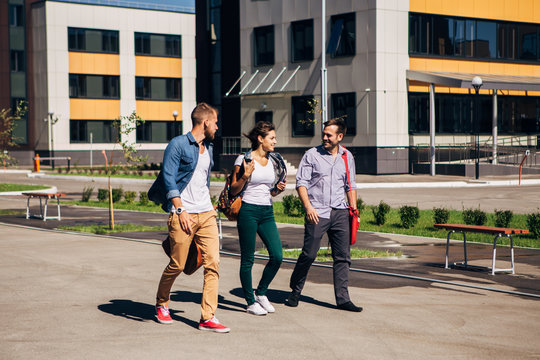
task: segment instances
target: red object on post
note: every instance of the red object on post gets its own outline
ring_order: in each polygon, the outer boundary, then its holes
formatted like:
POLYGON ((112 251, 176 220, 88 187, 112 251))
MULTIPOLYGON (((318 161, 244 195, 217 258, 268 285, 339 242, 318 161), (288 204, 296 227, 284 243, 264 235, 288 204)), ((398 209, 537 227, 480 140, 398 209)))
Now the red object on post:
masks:
POLYGON ((40 158, 39 154, 36 154, 35 158, 34 156, 34 172, 40 172, 40 158))

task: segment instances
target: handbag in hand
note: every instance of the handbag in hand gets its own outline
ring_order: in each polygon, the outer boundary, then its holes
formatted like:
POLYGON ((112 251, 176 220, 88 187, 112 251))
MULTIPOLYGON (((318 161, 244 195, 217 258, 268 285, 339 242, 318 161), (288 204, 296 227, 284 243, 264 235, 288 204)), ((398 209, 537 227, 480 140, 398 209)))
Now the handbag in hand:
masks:
MULTIPOLYGON (((360 219, 358 209, 354 208, 349 205, 348 209, 349 213, 350 231, 351 238, 350 239, 350 243, 351 245, 355 244, 357 237, 357 233, 360 223, 360 219)), ((347 179, 350 190, 351 188, 351 184, 349 171, 347 157, 347 153, 345 149, 342 158, 344 159, 346 170, 347 179)))
MULTIPOLYGON (((190 275, 196 272, 202 265, 202 256, 201 251, 199 247, 193 239, 192 241, 188 253, 185 266, 183 271, 186 275, 190 275)), ((169 235, 162 243, 162 248, 169 258, 171 254, 170 240, 169 235)))

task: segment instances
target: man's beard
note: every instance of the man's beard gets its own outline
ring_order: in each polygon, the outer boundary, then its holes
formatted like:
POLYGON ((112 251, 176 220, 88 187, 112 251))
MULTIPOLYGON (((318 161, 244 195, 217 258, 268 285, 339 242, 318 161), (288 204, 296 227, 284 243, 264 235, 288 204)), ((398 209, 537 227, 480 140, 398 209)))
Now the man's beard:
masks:
POLYGON ((210 132, 205 132, 205 140, 208 141, 213 141, 215 137, 215 132, 214 134, 208 133, 210 132))

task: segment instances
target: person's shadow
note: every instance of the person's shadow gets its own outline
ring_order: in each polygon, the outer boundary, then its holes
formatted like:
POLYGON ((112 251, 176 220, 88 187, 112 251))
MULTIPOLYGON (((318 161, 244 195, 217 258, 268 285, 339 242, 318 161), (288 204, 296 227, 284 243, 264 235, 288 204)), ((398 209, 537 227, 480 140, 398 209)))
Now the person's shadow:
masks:
MULTIPOLYGON (((202 294, 200 293, 194 293, 186 291, 175 291, 171 293, 171 300, 178 302, 192 302, 200 305, 202 294)), ((231 311, 241 312, 245 311, 243 304, 225 299, 222 295, 218 295, 218 308, 221 309, 231 311)))
MULTIPOLYGON (((98 309, 104 312, 117 316, 123 317, 127 319, 142 322, 146 322, 150 321, 157 322, 156 317, 156 310, 154 305, 122 299, 114 299, 105 304, 98 305, 98 309)), ((171 308, 170 313, 172 319, 178 321, 182 322, 191 327, 198 328, 198 322, 189 319, 177 314, 185 312, 181 310, 172 310, 171 308)))
MULTIPOLYGON (((266 295, 271 303, 280 304, 284 304, 290 293, 290 291, 268 289, 266 295)), ((336 307, 335 305, 315 299, 312 297, 301 295, 299 301, 316 305, 328 308, 335 309, 336 307)), ((242 288, 235 288, 230 291, 230 294, 239 297, 243 299, 244 295, 242 288)))

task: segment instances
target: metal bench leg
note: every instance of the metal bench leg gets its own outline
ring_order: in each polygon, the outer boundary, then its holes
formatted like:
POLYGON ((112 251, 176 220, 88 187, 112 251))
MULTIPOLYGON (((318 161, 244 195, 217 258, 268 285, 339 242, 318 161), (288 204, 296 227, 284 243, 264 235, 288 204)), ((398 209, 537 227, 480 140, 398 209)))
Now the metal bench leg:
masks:
POLYGON ((452 230, 450 232, 449 230, 447 237, 446 250, 446 254, 445 269, 448 269, 449 267, 449 247, 450 235, 456 231, 452 230))
POLYGON ((513 239, 511 235, 508 235, 509 239, 510 237, 510 242, 511 260, 511 266, 512 274, 515 274, 514 259, 513 239))
POLYGON ((46 221, 47 215, 47 208, 48 202, 48 198, 49 197, 45 198, 45 205, 44 212, 43 221, 46 221))
POLYGON ((467 248, 466 237, 466 233, 464 232, 462 232, 463 236, 464 252, 464 262, 465 266, 468 266, 467 261, 467 248))
POLYGON ((42 219, 44 219, 43 212, 42 199, 40 196, 39 200, 40 198, 40 215, 42 219))
POLYGON ((55 198, 57 201, 57 218, 60 222, 61 218, 60 205, 59 199, 60 199, 59 197, 55 197, 55 198))
POLYGON ((502 235, 501 234, 497 234, 494 238, 493 245, 493 250, 492 267, 492 275, 495 275, 496 267, 495 269, 496 259, 496 247, 498 238, 502 235))
POLYGON ((29 206, 30 198, 32 197, 28 196, 27 199, 26 215, 26 219, 29 219, 30 215, 30 211, 29 206))

